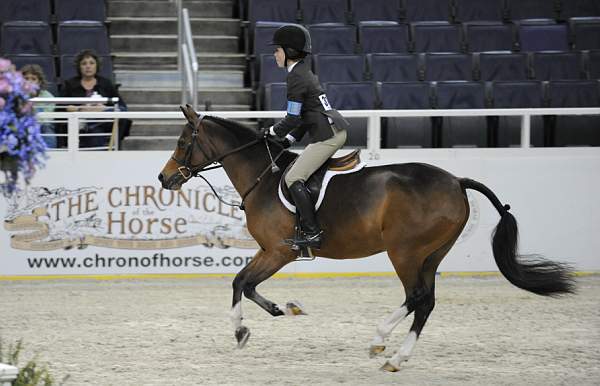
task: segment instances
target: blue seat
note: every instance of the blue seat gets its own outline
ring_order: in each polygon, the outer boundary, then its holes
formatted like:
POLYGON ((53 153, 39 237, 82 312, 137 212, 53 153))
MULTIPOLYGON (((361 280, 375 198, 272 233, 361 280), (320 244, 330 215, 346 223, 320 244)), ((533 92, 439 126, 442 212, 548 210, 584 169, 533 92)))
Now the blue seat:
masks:
POLYGON ((415 22, 411 24, 411 34, 415 52, 457 52, 462 51, 461 36, 460 26, 446 22, 415 22))
POLYGON ((57 83, 56 79, 57 75, 56 67, 54 57, 50 55, 42 55, 24 54, 19 55, 12 55, 6 56, 16 67, 19 71, 24 65, 35 64, 39 65, 42 69, 48 83, 57 83))
POLYGON ((547 19, 531 19, 518 21, 519 46, 521 51, 525 52, 544 51, 567 51, 570 49, 568 39, 568 34, 567 25, 563 23, 556 23, 555 21, 547 19))
POLYGON ((408 52, 409 48, 409 33, 407 24, 398 24, 395 22, 361 22, 359 26, 359 42, 364 53, 399 53, 408 52))
MULTIPOLYGON (((555 146, 600 146, 600 116, 596 115, 580 115, 578 116, 550 116, 546 122, 547 125, 546 130, 550 130, 551 144, 555 146)), ((559 81, 549 82, 548 97, 549 103, 549 107, 553 108, 568 107, 600 107, 600 93, 598 80, 581 80, 579 81, 559 81)))
POLYGON ((263 106, 263 110, 272 111, 285 111, 287 107, 287 87, 286 83, 270 83, 265 85, 265 98, 263 106))
MULTIPOLYGON (((442 147, 484 147, 488 146, 487 123, 486 117, 442 117, 441 130, 441 143, 442 147)), ((484 84, 479 82, 462 82, 438 82, 435 88, 436 92, 436 107, 439 109, 481 109, 486 108, 486 97, 484 84)))
POLYGON ((558 15, 557 5, 555 1, 541 0, 508 0, 508 7, 509 19, 514 20, 530 19, 541 18, 556 19, 558 15))
POLYGON ((369 54, 367 57, 367 61, 372 80, 376 81, 393 82, 397 82, 416 81, 422 79, 419 75, 418 55, 414 54, 369 54))
POLYGON ((273 83, 286 82, 287 74, 286 70, 278 67, 275 59, 272 54, 262 54, 259 58, 258 78, 259 84, 259 88, 269 83, 273 83))
POLYGON ((359 82, 364 80, 366 72, 365 59, 363 55, 354 54, 346 55, 337 55, 321 54, 313 57, 313 60, 315 72, 321 83, 334 82, 359 82))
MULTIPOLYGON (((492 83, 492 99, 494 108, 539 108, 544 107, 544 99, 543 86, 542 82, 536 81, 503 81, 492 83)), ((500 117, 491 117, 492 124, 497 136, 497 145, 500 147, 515 147, 520 145, 521 141, 521 116, 502 116, 500 117)), ((543 146, 544 142, 544 126, 542 116, 532 116, 530 119, 530 145, 537 147, 543 146)))
MULTIPOLYGON (((70 78, 77 76, 76 64, 75 63, 76 55, 62 55, 60 58, 60 76, 63 81, 70 78)), ((112 81, 114 78, 112 59, 110 55, 99 56, 100 61, 99 70, 99 75, 104 77, 112 81)))
POLYGON ((581 79, 585 78, 582 58, 580 52, 537 52, 532 54, 532 78, 539 80, 554 80, 581 79))
POLYGON ((561 7, 560 18, 564 20, 574 17, 587 17, 600 16, 600 2, 593 0, 563 0, 561 3, 561 7))
POLYGON ((477 67, 476 71, 479 75, 478 78, 483 81, 516 80, 524 80, 528 79, 528 64, 527 55, 524 53, 500 52, 483 52, 478 55, 477 67))
POLYGON ((473 71, 471 55, 458 53, 427 53, 425 56, 425 80, 430 81, 464 80, 473 80, 473 71))
POLYGON ((574 49, 581 50, 587 50, 600 49, 600 17, 582 17, 578 18, 570 18, 571 33, 574 37, 574 49))
MULTIPOLYGON (((382 138, 385 148, 414 147, 432 147, 433 143, 433 120, 429 117, 388 117, 382 119, 382 138)), ((433 107, 431 103, 431 96, 430 83, 426 82, 386 82, 378 84, 378 93, 382 109, 430 109, 433 107)))
POLYGON ((106 27, 101 22, 87 21, 67 21, 58 24, 58 54, 63 55, 76 54, 82 50, 87 49, 93 50, 99 55, 110 55, 110 49, 106 27))
POLYGON ((251 30, 255 27, 256 22, 262 21, 294 23, 298 21, 299 12, 296 1, 285 1, 263 0, 248 0, 248 5, 247 12, 251 30))
POLYGON ((347 0, 299 0, 303 24, 311 24, 335 22, 341 23, 345 23, 348 21, 349 11, 347 0))
POLYGON ((400 21, 400 0, 371 0, 367 1, 363 0, 350 0, 350 6, 354 22, 358 23, 362 21, 400 21))
MULTIPOLYGON (((325 84, 325 88, 328 99, 332 107, 341 110, 350 110, 371 109, 375 108, 377 103, 375 87, 373 83, 369 82, 362 82, 346 83, 334 82, 325 84)), ((350 125, 346 145, 350 147, 366 147, 367 143, 367 118, 348 118, 350 125)))
POLYGON ((50 4, 50 0, 2 0, 0 3, 0 24, 10 21, 42 21, 47 23, 51 22, 50 18, 52 14, 50 4))
POLYGON ((504 0, 488 0, 484 1, 478 0, 454 0, 455 14, 455 19, 460 22, 473 21, 473 20, 492 21, 502 21, 505 15, 505 4, 504 0))
POLYGON ((451 0, 444 1, 436 0, 402 0, 402 8, 405 18, 408 22, 419 21, 450 21, 452 16, 451 0))
POLYGON ((88 0, 84 1, 78 0, 54 0, 55 8, 55 13, 57 21, 59 22, 71 20, 91 20, 104 22, 106 19, 106 5, 104 0, 88 0))
POLYGON ((270 44, 273 38, 275 31, 287 23, 273 22, 257 22, 255 26, 253 38, 253 44, 252 53, 257 56, 268 53, 271 54, 274 52, 274 46, 270 44))
POLYGON ((337 23, 325 23, 308 26, 309 31, 311 35, 312 45, 312 53, 315 54, 325 53, 330 54, 351 54, 356 52, 356 27, 349 25, 345 25, 337 23))
POLYGON ((1 51, 5 54, 29 54, 52 55, 52 48, 51 31, 49 26, 46 22, 32 21, 15 21, 2 24, 1 42, 1 51))
POLYGON ((593 50, 588 53, 588 60, 587 67, 588 75, 590 79, 600 79, 600 50, 593 50))
POLYGON ((471 52, 497 51, 514 50, 514 41, 515 33, 511 24, 505 24, 498 22, 468 22, 463 24, 466 46, 467 50, 471 52))

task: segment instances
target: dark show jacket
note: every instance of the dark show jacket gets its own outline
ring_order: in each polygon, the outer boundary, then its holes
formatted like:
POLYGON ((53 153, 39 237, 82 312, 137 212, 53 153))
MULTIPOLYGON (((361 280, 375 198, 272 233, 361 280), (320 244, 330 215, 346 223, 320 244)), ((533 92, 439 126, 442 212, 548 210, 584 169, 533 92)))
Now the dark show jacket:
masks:
MULTIPOLYGON (((96 75, 96 84, 92 90, 95 91, 103 97, 119 97, 119 105, 122 111, 125 104, 122 100, 116 88, 111 81, 106 78, 96 75)), ((69 79, 64 82, 62 89, 61 96, 66 97, 86 97, 86 91, 81 84, 81 77, 77 76, 69 79)))
POLYGON ((334 136, 335 132, 328 118, 330 118, 337 130, 346 130, 349 125, 337 110, 331 108, 316 75, 311 72, 309 64, 301 59, 287 75, 287 92, 288 104, 287 115, 272 127, 274 131, 279 137, 284 137, 288 134, 292 135, 299 141, 308 131, 311 143, 324 141, 334 136))

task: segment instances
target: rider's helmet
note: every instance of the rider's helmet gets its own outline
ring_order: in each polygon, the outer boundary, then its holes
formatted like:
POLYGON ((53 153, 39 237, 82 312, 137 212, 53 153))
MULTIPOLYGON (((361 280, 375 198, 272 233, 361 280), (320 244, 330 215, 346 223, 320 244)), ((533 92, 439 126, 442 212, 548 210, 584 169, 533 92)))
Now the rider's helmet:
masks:
POLYGON ((281 46, 286 54, 286 59, 296 60, 302 58, 311 53, 312 48, 310 34, 306 28, 297 24, 289 24, 279 28, 274 34, 271 44, 281 46))

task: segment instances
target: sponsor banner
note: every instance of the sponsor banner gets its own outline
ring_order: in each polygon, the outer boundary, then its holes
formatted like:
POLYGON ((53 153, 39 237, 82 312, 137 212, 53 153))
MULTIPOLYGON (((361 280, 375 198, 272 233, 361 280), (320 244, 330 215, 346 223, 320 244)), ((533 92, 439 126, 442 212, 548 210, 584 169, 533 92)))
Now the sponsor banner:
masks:
MULTIPOLYGON (((163 190, 156 177, 169 157, 170 152, 80 152, 73 154, 53 152, 46 168, 38 174, 27 189, 9 202, 2 197, 0 207, 4 222, 0 235, 0 275, 61 275, 211 273, 236 273, 251 260, 258 247, 247 229, 244 211, 222 204, 207 184, 200 179, 192 179, 179 191, 163 190)), ((526 252, 540 252, 563 261, 574 262, 580 270, 600 269, 600 264, 593 254, 600 246, 592 231, 598 229, 599 207, 594 198, 600 195, 599 183, 589 177, 598 170, 600 157, 512 157, 504 155, 494 158, 458 157, 452 152, 431 152, 420 150, 386 157, 368 164, 412 161, 421 157, 456 174, 476 179, 490 187, 504 203, 510 203, 521 227, 521 247, 526 252)), ((471 214, 462 236, 439 269, 447 271, 477 271, 498 270, 491 255, 490 235, 500 217, 484 196, 469 191, 471 214)), ((316 259, 310 262, 295 262, 284 268, 282 272, 393 272, 385 253, 367 259, 349 260, 316 259)), ((205 173, 225 201, 240 201, 239 197, 222 169, 205 173)))

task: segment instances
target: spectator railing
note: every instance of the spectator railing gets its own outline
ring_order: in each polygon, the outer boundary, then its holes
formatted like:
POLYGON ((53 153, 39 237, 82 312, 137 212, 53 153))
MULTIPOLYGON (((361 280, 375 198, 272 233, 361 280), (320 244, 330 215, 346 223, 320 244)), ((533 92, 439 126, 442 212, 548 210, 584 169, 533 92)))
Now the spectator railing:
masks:
POLYGON ((13 385, 13 381, 17 378, 18 374, 18 368, 13 366, 1 363, 0 364, 0 386, 11 386, 13 385))
MULTIPOLYGON (((67 137, 68 150, 79 150, 79 136, 87 137, 98 136, 110 137, 107 147, 95 147, 85 148, 88 150, 113 150, 118 149, 119 145, 118 126, 118 117, 98 116, 94 116, 86 118, 75 117, 74 114, 80 114, 80 112, 57 112, 48 114, 61 114, 61 117, 45 117, 43 113, 38 114, 38 119, 40 123, 60 124, 67 123, 67 133, 42 134, 43 137, 51 136, 60 137, 67 137), (111 133, 80 133, 79 130, 82 124, 93 123, 102 123, 105 122, 111 122, 113 126, 111 133)), ((102 104, 108 107, 113 107, 115 111, 109 113, 119 112, 119 97, 109 97, 93 96, 91 97, 62 97, 44 98, 40 97, 29 99, 35 104, 51 104, 56 105, 57 110, 63 109, 67 106, 81 106, 93 104, 102 104)), ((99 114, 102 112, 90 112, 93 114, 99 114)))
POLYGON ((197 88, 198 78, 198 64, 192 35, 188 9, 182 7, 182 0, 176 0, 178 16, 178 68, 180 73, 182 96, 182 104, 191 103, 196 110, 198 101, 198 92, 197 88))
MULTIPOLYGON (((381 149, 381 118, 392 117, 444 117, 477 116, 521 116, 521 148, 530 148, 530 124, 532 116, 567 115, 600 115, 600 108, 537 108, 532 109, 456 109, 436 110, 432 109, 424 110, 351 110, 341 111, 342 115, 349 118, 366 118, 368 122, 367 131, 367 147, 370 159, 378 159, 381 152, 390 150, 397 151, 396 149, 381 149)), ((78 151, 78 143, 79 124, 82 119, 107 119, 124 118, 136 120, 150 120, 173 119, 183 119, 181 112, 76 112, 72 113, 62 112, 40 113, 39 118, 44 119, 62 119, 68 121, 68 151, 78 151)), ((232 119, 266 119, 281 118, 285 115, 285 111, 211 111, 207 114, 232 119)))

